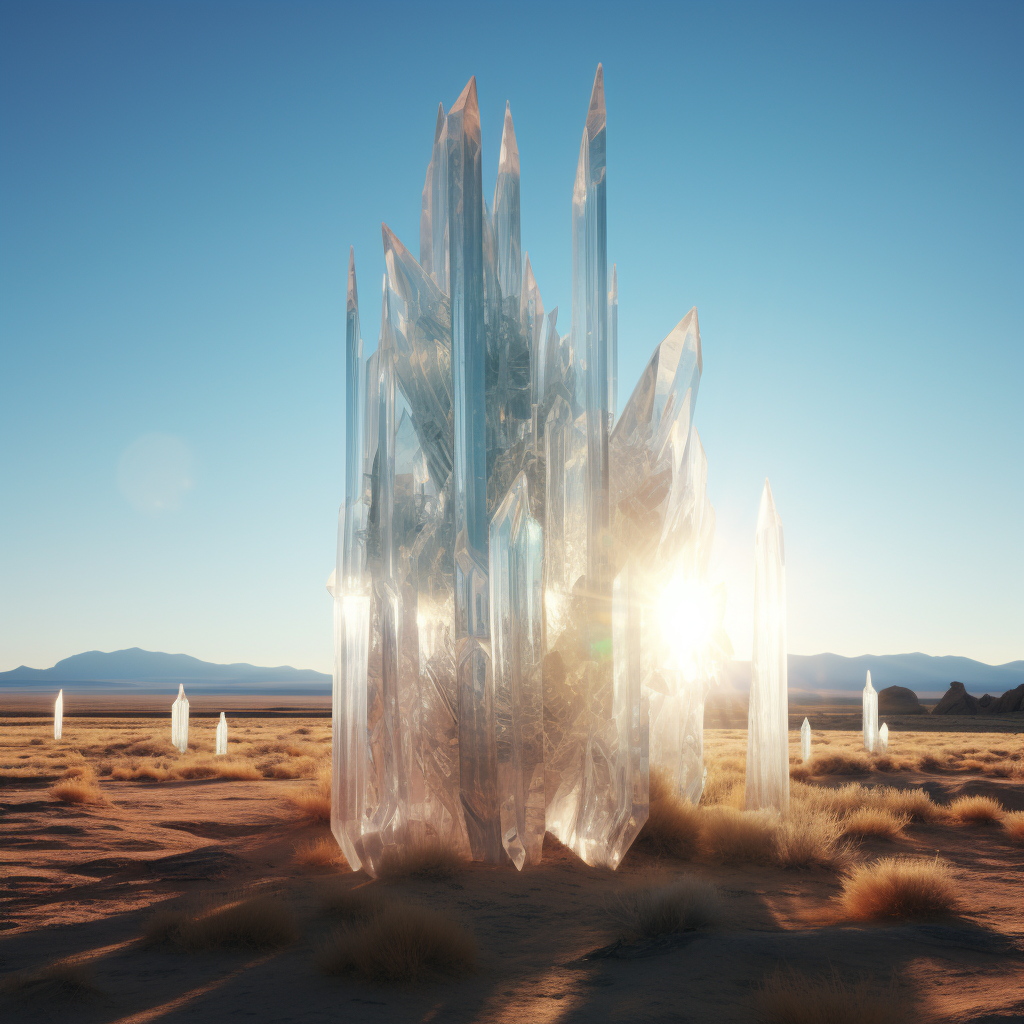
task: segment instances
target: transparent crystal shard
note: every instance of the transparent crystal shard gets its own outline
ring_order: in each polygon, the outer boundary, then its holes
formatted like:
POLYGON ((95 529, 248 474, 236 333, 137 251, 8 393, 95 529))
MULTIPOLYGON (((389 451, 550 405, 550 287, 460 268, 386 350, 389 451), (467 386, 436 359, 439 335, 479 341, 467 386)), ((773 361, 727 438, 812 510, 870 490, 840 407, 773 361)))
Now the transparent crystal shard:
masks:
POLYGON ((505 112, 493 206, 493 221, 498 283, 504 300, 519 306, 522 282, 522 267, 520 225, 520 178, 519 155, 510 108, 507 102, 505 112))
POLYGON ((609 336, 608 351, 608 391, 609 429, 613 429, 617 411, 617 326, 618 306, 617 283, 617 265, 613 264, 613 269, 608 301, 608 332, 609 336))
POLYGON ((362 344, 359 321, 358 300, 354 259, 354 248, 350 248, 347 294, 346 325, 346 346, 345 501, 354 513, 345 518, 342 573, 338 578, 342 587, 349 589, 360 586, 365 556, 363 544, 364 530, 359 513, 363 507, 356 502, 362 490, 361 437, 362 421, 360 399, 363 373, 362 344))
POLYGON ((186 753, 188 742, 189 710, 189 703, 184 693, 183 684, 179 684, 179 692, 175 700, 172 704, 171 720, 171 743, 182 753, 186 753))
POLYGON ((216 730, 215 739, 215 755, 219 756, 227 754, 227 723, 225 713, 221 712, 216 730))
POLYGON ((882 723, 879 729, 878 734, 876 750, 879 753, 886 753, 888 749, 888 745, 889 731, 886 723, 882 723))
POLYGON ((63 692, 61 688, 55 701, 54 718, 54 739, 59 741, 62 737, 63 709, 63 692))
POLYGON ((770 486, 766 479, 761 500, 755 542, 755 581, 753 641, 748 722, 748 740, 745 801, 747 809, 774 808, 785 813, 789 804, 788 713, 785 564, 782 523, 776 511, 770 486))
POLYGON ((811 727, 806 716, 801 726, 800 734, 801 754, 801 760, 805 763, 809 762, 811 758, 811 727))
POLYGON ((436 122, 432 155, 427 169, 421 205, 420 234, 420 265, 423 271, 444 294, 448 292, 448 270, 449 258, 448 247, 447 132, 443 104, 439 104, 436 122))
POLYGON ((615 868, 646 820, 648 808, 648 709, 642 693, 640 673, 640 595, 627 567, 616 577, 612 590, 613 661, 580 660, 566 673, 562 659, 547 665, 545 675, 546 773, 548 790, 547 829, 588 863, 615 868))
POLYGON ((479 113, 475 78, 468 83, 447 117, 451 324, 451 372, 454 401, 454 455, 453 494, 455 539, 454 566, 455 662, 458 703, 461 798, 473 859, 498 862, 502 855, 498 809, 491 673, 488 570, 486 383, 486 329, 484 313, 483 215, 479 113))
POLYGON ((705 677, 686 678, 680 671, 663 671, 658 674, 659 687, 647 687, 645 692, 650 705, 650 764, 657 769, 669 790, 695 804, 699 802, 703 791, 706 772, 703 760, 703 724, 705 703, 709 685, 705 677))
POLYGON ((866 682, 862 695, 862 715, 863 741, 865 749, 869 752, 875 752, 878 735, 878 696, 872 685, 870 670, 866 677, 866 682))
POLYGON ((397 379, 413 411, 413 419, 436 490, 441 490, 452 469, 452 436, 453 424, 450 334, 452 325, 450 300, 439 289, 388 227, 383 224, 382 229, 386 268, 388 316, 395 349, 394 357, 397 379))
POLYGON ((491 519, 489 541, 495 733, 502 842, 505 850, 517 868, 540 862, 545 828, 542 665, 543 659, 543 536, 540 524, 531 516, 528 481, 522 472, 491 519))
MULTIPOLYGON (((438 160, 440 142, 445 123, 444 105, 439 103, 435 127, 434 140, 431 159, 427 169, 421 203, 420 236, 420 252, 419 263, 425 274, 433 277, 435 284, 439 283, 434 273, 434 250, 433 227, 435 196, 435 181, 437 177, 435 166, 438 160)), ((446 182, 446 174, 441 180, 446 182)))

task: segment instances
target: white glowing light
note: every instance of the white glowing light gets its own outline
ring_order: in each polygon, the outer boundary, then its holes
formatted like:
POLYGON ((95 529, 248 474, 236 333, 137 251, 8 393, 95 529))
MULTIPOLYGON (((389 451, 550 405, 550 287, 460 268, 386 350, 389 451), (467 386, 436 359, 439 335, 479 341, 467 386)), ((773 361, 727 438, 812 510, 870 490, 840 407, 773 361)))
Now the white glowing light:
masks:
POLYGON ((675 576, 663 592, 657 606, 657 614, 662 637, 670 662, 669 667, 680 670, 689 678, 696 674, 706 653, 710 652, 714 643, 714 631, 718 623, 717 602, 713 590, 705 583, 675 576))

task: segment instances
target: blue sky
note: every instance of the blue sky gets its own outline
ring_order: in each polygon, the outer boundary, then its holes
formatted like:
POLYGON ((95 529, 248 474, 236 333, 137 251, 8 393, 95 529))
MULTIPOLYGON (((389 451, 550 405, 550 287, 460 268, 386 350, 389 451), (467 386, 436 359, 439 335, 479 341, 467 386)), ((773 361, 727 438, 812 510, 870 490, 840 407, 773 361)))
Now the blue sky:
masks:
POLYGON ((960 654, 995 664, 1024 657, 1022 214, 1022 4, 505 5, 5 2, 0 13, 0 667, 43 666, 81 650, 138 646, 212 659, 328 669, 332 644, 327 580, 343 483, 344 291, 348 244, 355 244, 365 338, 372 349, 379 321, 382 219, 416 251, 420 197, 439 100, 450 106, 471 74, 477 74, 483 124, 485 192, 493 188, 505 100, 510 100, 521 155, 523 236, 544 300, 568 330, 572 183, 595 65, 604 62, 608 105, 609 257, 619 265, 620 408, 654 347, 693 304, 699 310, 705 362, 697 413, 720 530, 713 571, 729 585, 727 624, 739 655, 749 656, 753 531, 765 475, 786 528, 791 652, 960 654))

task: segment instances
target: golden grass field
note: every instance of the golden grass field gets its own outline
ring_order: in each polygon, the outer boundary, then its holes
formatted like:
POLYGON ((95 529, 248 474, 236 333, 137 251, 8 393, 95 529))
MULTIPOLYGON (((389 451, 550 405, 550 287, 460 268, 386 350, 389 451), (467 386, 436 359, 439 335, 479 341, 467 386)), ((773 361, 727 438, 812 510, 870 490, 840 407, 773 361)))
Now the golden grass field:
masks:
POLYGON ((792 731, 790 814, 743 810, 746 730, 706 729, 707 789, 698 808, 673 798, 653 772, 649 821, 616 873, 589 868, 548 836, 543 865, 525 871, 460 862, 431 843, 390 859, 378 881, 349 869, 328 830, 330 719, 277 714, 233 719, 229 711, 229 755, 213 755, 216 717, 193 716, 184 756, 169 744, 169 718, 65 717, 63 740, 54 742, 49 718, 23 716, 0 719, 0 862, 6 881, 0 932, 0 1014, 6 1019, 132 1024, 228 1020, 236 1012, 271 1021, 335 1019, 341 1007, 346 1021, 763 1021, 769 1024, 1008 1020, 1024 1011, 1019 979, 1024 963, 1024 743, 1021 732, 970 732, 971 722, 951 722, 952 732, 893 730, 887 755, 867 755, 855 730, 816 730, 812 761, 800 762, 798 732, 792 731))

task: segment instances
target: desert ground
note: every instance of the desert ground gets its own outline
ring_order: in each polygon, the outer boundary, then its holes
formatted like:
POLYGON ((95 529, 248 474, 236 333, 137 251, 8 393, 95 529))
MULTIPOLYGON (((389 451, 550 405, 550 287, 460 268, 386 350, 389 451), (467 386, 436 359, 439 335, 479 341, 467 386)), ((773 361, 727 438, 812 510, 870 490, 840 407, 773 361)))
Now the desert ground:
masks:
POLYGON ((211 1022, 555 1021, 850 1022, 923 1021, 1000 1024, 1024 1018, 1024 720, 891 719, 889 753, 869 756, 861 749, 858 710, 849 705, 791 707, 792 810, 787 819, 742 810, 746 729, 710 709, 705 734, 708 783, 699 809, 679 803, 653 784, 650 821, 617 872, 591 869, 548 836, 542 865, 531 870, 453 863, 427 849, 377 882, 345 866, 329 834, 326 788, 330 725, 326 700, 193 699, 189 753, 180 756, 169 744, 169 699, 68 699, 62 741, 53 741, 50 703, 6 697, 0 724, 0 1019, 21 1022, 211 1022), (382 938, 388 921, 419 922, 420 945, 438 944, 417 979, 390 978, 411 956, 382 938), (216 714, 225 708, 230 725, 228 757, 213 757, 216 714), (805 711, 815 731, 813 759, 801 764, 798 729, 805 711), (902 904, 885 880, 906 868, 918 887, 902 904))

